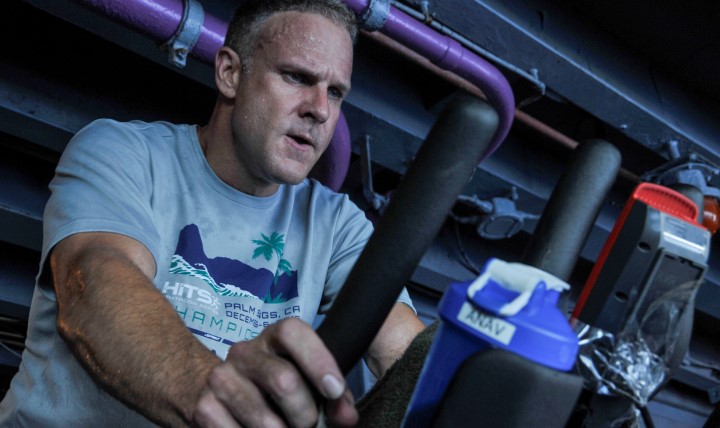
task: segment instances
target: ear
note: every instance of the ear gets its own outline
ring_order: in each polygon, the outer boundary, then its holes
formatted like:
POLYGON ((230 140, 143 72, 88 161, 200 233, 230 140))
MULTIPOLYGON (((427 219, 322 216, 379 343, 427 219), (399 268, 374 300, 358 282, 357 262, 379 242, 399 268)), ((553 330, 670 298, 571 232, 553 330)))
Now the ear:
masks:
POLYGON ((220 93, 224 96, 231 99, 236 96, 239 80, 241 77, 241 64, 239 56, 234 50, 224 46, 216 53, 215 60, 215 79, 216 85, 220 93))

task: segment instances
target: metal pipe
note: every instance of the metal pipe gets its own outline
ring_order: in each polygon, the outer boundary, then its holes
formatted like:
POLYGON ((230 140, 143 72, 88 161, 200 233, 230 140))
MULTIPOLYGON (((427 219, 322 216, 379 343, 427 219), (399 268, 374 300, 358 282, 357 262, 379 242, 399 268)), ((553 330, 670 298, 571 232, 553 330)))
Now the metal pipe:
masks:
POLYGON ((326 186, 334 191, 339 191, 348 172, 352 149, 351 148, 351 140, 349 128, 345 116, 340 114, 335 130, 330 143, 325 151, 314 167, 310 175, 320 181, 326 186))
MULTIPOLYGON (((183 12, 183 4, 181 0, 74 0, 77 2, 104 14, 113 19, 160 42, 166 42, 174 35, 182 18, 183 12)), ((205 62, 213 64, 216 51, 223 45, 228 24, 211 15, 206 13, 201 34, 192 51, 193 56, 205 62)))
MULTIPOLYGON (((488 149, 482 156, 480 160, 485 159, 497 149, 509 132, 515 113, 515 100, 510 85, 500 71, 488 62, 462 46, 459 42, 447 36, 441 34, 395 8, 391 7, 384 24, 380 31, 426 58, 438 66, 467 79, 481 90, 486 96, 490 104, 497 110, 499 117, 499 125, 488 149)), ((346 4, 359 16, 365 14, 369 4, 369 0, 345 0, 346 4)))
POLYGON ((487 59, 512 73, 517 75, 534 85, 538 94, 544 95, 546 91, 546 86, 538 77, 535 72, 528 72, 508 62, 497 56, 444 25, 428 16, 422 12, 418 12, 411 7, 399 2, 393 0, 392 4, 400 10, 420 21, 427 23, 427 25, 436 30, 440 33, 452 38, 459 42, 468 49, 482 57, 487 59))
MULTIPOLYGON (((363 31, 364 36, 402 55, 416 65, 424 68, 442 78, 448 82, 465 91, 481 98, 487 100, 486 95, 474 84, 468 80, 450 71, 442 69, 429 61, 429 60, 387 36, 378 32, 373 32, 363 31)), ((532 117, 523 111, 515 109, 515 120, 514 124, 521 124, 530 128, 535 132, 540 134, 557 143, 563 147, 572 150, 577 146, 578 142, 532 117)))
MULTIPOLYGON (((420 55, 382 33, 363 31, 363 35, 377 43, 400 54, 416 65, 422 67, 461 89, 482 99, 487 99, 484 93, 474 84, 452 72, 442 69, 431 62, 426 58, 420 55)), ((545 140, 568 150, 573 150, 580 144, 575 140, 524 112, 516 108, 513 126, 525 127, 545 140)), ((621 167, 618 176, 635 183, 640 181, 637 175, 621 167)), ((533 139, 534 144, 541 142, 533 139)))

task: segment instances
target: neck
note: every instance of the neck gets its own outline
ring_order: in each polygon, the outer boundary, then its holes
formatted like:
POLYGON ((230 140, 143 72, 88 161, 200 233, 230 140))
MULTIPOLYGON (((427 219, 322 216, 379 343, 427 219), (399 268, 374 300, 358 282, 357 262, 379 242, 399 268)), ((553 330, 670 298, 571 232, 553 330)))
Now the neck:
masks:
POLYGON ((198 127, 198 137, 199 143, 209 165, 218 178, 230 186, 242 192, 252 196, 265 197, 273 195, 280 186, 276 184, 272 185, 265 184, 261 185, 254 183, 244 175, 237 159, 237 154, 234 150, 231 122, 232 106, 219 99, 207 125, 203 127, 198 127))

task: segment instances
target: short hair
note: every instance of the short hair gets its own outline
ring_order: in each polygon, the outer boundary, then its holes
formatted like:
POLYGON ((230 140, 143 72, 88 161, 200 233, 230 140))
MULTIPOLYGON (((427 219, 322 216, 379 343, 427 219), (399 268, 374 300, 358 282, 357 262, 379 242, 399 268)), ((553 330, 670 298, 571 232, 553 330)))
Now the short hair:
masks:
POLYGON ((254 46, 263 23, 273 14, 292 11, 317 14, 323 16, 347 30, 353 45, 356 41, 358 30, 355 14, 340 0, 245 0, 237 9, 227 31, 224 45, 234 50, 239 56, 243 64, 242 69, 246 72, 254 46))

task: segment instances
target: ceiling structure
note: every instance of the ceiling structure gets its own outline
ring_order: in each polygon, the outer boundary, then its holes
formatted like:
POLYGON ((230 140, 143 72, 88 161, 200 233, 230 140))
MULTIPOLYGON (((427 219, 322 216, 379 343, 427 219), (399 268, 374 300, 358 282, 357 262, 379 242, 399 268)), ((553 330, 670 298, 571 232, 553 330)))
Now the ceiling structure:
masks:
MULTIPOLYGON (((394 7, 455 38, 499 69, 511 84, 519 108, 512 130, 500 149, 480 165, 457 207, 459 213, 478 208, 470 200, 494 201, 501 214, 481 225, 449 220, 413 275, 413 289, 424 315, 431 318, 439 295, 451 281, 472 279, 475 269, 491 256, 518 261, 574 145, 592 138, 606 139, 617 147, 623 155, 622 170, 589 237, 571 281, 576 297, 631 189, 646 175, 672 160, 700 162, 709 192, 718 186, 717 169, 720 164, 720 86, 713 73, 720 68, 719 5, 710 1, 673 2, 614 1, 467 0, 393 1, 394 7)), ((206 122, 215 100, 211 66, 191 56, 183 69, 169 64, 157 41, 73 0, 10 0, 4 3, 6 23, 0 30, 4 39, 0 65, 0 247, 0 312, 6 324, 5 343, 21 343, 22 321, 26 319, 42 240, 42 212, 55 164, 72 134, 96 118, 159 120, 201 124, 206 122)), ((349 127, 354 153, 343 189, 370 215, 377 215, 363 193, 363 147, 369 147, 374 192, 381 195, 394 190, 441 110, 458 91, 457 80, 409 54, 400 54, 387 38, 363 33, 356 48, 353 89, 343 108, 349 127)), ((720 262, 713 242, 709 272, 697 299, 696 329, 691 350, 703 361, 720 361, 716 337, 720 329, 720 262)), ((688 418, 700 415, 708 409, 700 397, 719 388, 718 366, 687 363, 678 376, 679 392, 665 398, 670 408, 681 409, 688 418)), ((238 2, 227 0, 201 0, 205 13, 227 22, 238 2)), ((3 363, 13 365, 13 355, 4 355, 3 363)))

